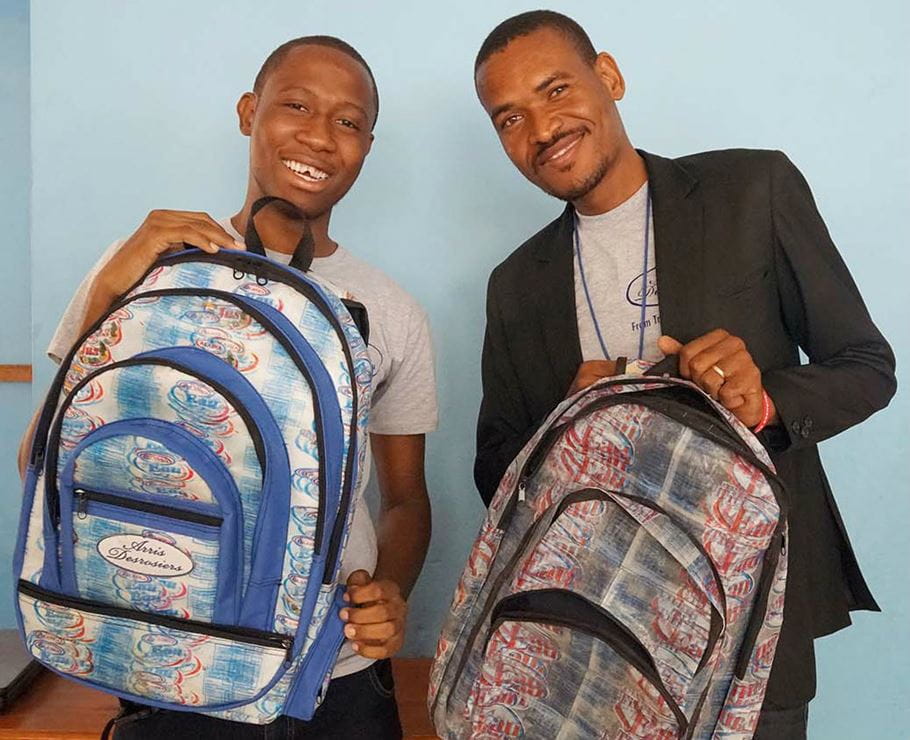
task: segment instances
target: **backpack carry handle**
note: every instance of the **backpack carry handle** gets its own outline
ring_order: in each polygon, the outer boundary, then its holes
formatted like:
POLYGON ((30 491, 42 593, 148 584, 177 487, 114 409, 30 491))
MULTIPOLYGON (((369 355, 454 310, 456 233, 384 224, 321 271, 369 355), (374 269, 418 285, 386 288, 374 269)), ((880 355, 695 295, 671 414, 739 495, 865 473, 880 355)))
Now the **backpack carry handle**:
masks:
POLYGON ((658 362, 646 370, 644 375, 653 376, 669 376, 675 378, 680 378, 679 361, 678 355, 668 355, 662 360, 658 362))
POLYGON ((255 224, 255 216, 264 208, 272 203, 279 202, 300 216, 304 222, 304 231, 296 246, 289 266, 304 272, 309 271, 314 255, 315 245, 309 221, 300 209, 292 203, 282 198, 274 196, 266 196, 257 200, 252 204, 248 221, 245 237, 247 251, 262 256, 266 256, 264 246, 255 224))

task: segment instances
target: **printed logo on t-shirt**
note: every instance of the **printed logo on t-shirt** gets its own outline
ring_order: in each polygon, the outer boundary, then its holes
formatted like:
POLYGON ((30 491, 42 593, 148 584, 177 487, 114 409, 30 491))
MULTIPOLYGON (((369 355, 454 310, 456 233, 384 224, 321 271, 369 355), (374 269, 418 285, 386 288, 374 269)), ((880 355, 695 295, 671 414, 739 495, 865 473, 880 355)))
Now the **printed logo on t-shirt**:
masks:
POLYGON ((383 353, 377 345, 370 343, 367 348, 369 358, 371 366, 371 378, 375 378, 382 368, 384 359, 383 353))
POLYGON ((640 274, 630 282, 627 288, 626 295, 626 299, 631 305, 638 306, 642 306, 643 295, 646 307, 654 307, 658 305, 657 281, 656 274, 656 268, 651 268, 647 273, 647 286, 646 291, 644 287, 643 275, 640 274))

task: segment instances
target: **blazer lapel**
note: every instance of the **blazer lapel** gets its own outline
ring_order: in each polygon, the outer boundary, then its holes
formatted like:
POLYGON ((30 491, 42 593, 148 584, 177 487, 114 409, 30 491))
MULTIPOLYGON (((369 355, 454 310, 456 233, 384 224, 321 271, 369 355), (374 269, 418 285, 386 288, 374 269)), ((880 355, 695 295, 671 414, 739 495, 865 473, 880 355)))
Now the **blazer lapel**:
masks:
MULTIPOLYGON (((685 343, 708 331, 703 325, 703 203, 697 188, 698 181, 672 160, 641 151, 648 170, 653 217, 658 290, 661 318, 661 331, 685 343)), ((581 361, 574 288, 574 254, 573 250, 574 210, 570 203, 553 226, 552 236, 540 240, 537 246, 535 272, 528 276, 529 297, 535 311, 541 342, 552 375, 549 382, 542 382, 541 387, 568 389, 581 361)))
POLYGON ((641 151, 648 170, 654 227, 656 269, 662 333, 685 343, 708 331, 703 324, 704 259, 703 246, 703 204, 696 179, 673 160, 641 151))
POLYGON ((574 230, 574 210, 569 204, 555 224, 553 237, 540 242, 537 251, 536 275, 529 282, 542 344, 545 351, 555 387, 567 391, 581 361, 581 353, 577 327, 574 287, 573 249, 572 242, 574 230))

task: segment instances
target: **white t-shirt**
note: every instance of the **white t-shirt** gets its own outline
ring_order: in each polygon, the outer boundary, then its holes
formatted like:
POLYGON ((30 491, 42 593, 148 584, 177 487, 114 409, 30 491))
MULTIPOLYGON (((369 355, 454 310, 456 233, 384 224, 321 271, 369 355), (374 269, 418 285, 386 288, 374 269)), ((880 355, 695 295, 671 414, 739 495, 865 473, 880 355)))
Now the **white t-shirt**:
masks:
POLYGON ((656 277, 653 219, 648 207, 648 186, 646 182, 634 195, 607 213, 590 216, 576 213, 578 247, 574 259, 574 278, 577 321, 583 360, 610 359, 625 356, 629 361, 629 372, 634 372, 636 359, 654 362, 664 358, 656 343, 660 335, 660 318, 656 277), (604 345, 609 356, 604 357, 604 345))
MULTIPOLYGON (((372 433, 388 435, 423 434, 433 431, 437 425, 437 405, 433 348, 426 314, 416 301, 389 277, 339 246, 331 256, 314 259, 310 270, 315 274, 347 292, 366 307, 370 324, 369 355, 374 367, 372 400, 368 430, 372 433)), ((84 317, 89 289, 96 274, 124 242, 120 239, 106 250, 80 284, 64 314, 47 349, 48 355, 59 363, 77 339, 84 317)), ((375 529, 361 487, 341 568, 342 580, 353 570, 363 569, 374 573, 378 555, 375 529)), ((363 669, 374 661, 357 655, 345 641, 332 677, 347 675, 363 669)), ((244 241, 227 218, 218 223, 238 241, 244 241)), ((290 255, 269 251, 268 256, 277 261, 290 262, 290 255)), ((370 474, 371 456, 368 448, 365 476, 370 474)))

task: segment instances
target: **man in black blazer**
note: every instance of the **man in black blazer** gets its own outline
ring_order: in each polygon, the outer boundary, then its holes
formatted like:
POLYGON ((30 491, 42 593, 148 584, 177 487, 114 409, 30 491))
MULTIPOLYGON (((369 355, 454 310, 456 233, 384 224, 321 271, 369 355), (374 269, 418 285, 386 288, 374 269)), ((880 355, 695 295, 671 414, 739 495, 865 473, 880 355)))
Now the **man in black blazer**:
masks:
POLYGON ((782 152, 738 150, 703 153, 671 160, 632 148, 615 105, 626 87, 612 57, 596 53, 584 31, 569 18, 545 10, 509 18, 492 32, 480 50, 475 68, 476 89, 510 159, 531 182, 568 203, 564 213, 528 240, 495 269, 490 278, 482 365, 483 399, 478 423, 475 481, 488 504, 505 469, 550 411, 567 395, 615 371, 615 358, 679 354, 680 370, 756 431, 770 453, 790 495, 789 571, 784 623, 757 737, 805 737, 808 702, 816 692, 812 639, 848 626, 850 609, 879 610, 860 572, 820 462, 816 443, 858 423, 887 404, 896 389, 893 353, 870 319, 858 290, 830 238, 803 177, 782 152), (638 262, 640 305, 654 306, 653 321, 632 322, 639 334, 610 334, 613 310, 600 311, 589 290, 599 275, 585 275, 581 255, 612 248, 611 238, 581 248, 578 233, 585 220, 628 207, 635 197, 648 202, 641 224, 645 263, 638 262), (582 321, 592 322, 601 351, 584 350, 578 335, 582 321), (656 264, 656 285, 648 287, 656 264), (800 347, 810 361, 801 365, 800 347))

